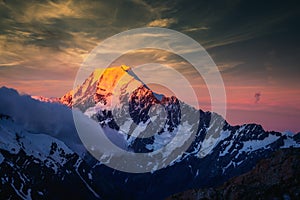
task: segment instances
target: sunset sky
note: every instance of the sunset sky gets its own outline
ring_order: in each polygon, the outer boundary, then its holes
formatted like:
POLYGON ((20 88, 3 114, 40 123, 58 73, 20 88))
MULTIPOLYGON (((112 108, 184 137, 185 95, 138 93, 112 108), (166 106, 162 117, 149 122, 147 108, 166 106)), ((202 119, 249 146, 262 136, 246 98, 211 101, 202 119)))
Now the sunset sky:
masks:
MULTIPOLYGON (((169 28, 184 33, 199 42, 208 52, 220 70, 226 88, 227 98, 227 120, 232 124, 257 123, 262 124, 265 129, 280 131, 290 130, 296 132, 300 132, 300 66, 299 62, 300 42, 300 7, 298 1, 241 1, 237 0, 217 1, 192 0, 148 1, 136 0, 128 1, 62 0, 44 1, 0 0, 0 85, 14 88, 21 92, 33 95, 40 95, 48 97, 60 97, 72 88, 77 71, 81 64, 91 51, 103 40, 120 32, 134 28, 147 27, 160 27, 169 28)), ((206 111, 209 100, 209 96, 205 95, 199 102, 206 111)), ((147 60, 145 55, 139 54, 141 63, 147 60)), ((167 61, 172 59, 172 55, 164 55, 167 61)))

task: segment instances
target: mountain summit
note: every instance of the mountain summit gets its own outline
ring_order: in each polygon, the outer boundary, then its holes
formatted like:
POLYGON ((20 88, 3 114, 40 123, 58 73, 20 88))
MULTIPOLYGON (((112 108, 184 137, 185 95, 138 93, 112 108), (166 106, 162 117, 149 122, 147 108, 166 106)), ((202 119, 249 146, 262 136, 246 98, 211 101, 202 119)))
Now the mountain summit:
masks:
POLYGON ((127 143, 127 147, 136 152, 149 152, 161 147, 172 139, 175 133, 175 129, 179 128, 181 117, 180 101, 174 96, 168 97, 154 92, 137 76, 131 68, 125 65, 120 65, 122 66, 107 68, 101 71, 99 70, 94 71, 82 84, 61 98, 61 102, 71 107, 79 109, 86 115, 93 119, 95 119, 104 127, 108 127, 119 132, 127 143), (145 138, 149 132, 153 133, 150 138, 145 138), (142 135, 144 135, 143 139, 139 139, 142 135))
MULTIPOLYGON (((107 107, 111 106, 112 96, 116 96, 114 100, 117 100, 121 94, 125 92, 124 89, 128 91, 135 87, 139 87, 141 85, 147 89, 147 90, 151 90, 133 71, 130 67, 125 65, 120 66, 112 67, 104 69, 98 69, 94 70, 91 74, 83 83, 67 93, 59 99, 60 102, 70 107, 80 107, 81 111, 85 111, 86 107, 91 105, 89 104, 95 104, 100 103, 107 107)), ((164 95, 153 92, 153 94, 157 100, 161 101, 164 95)))

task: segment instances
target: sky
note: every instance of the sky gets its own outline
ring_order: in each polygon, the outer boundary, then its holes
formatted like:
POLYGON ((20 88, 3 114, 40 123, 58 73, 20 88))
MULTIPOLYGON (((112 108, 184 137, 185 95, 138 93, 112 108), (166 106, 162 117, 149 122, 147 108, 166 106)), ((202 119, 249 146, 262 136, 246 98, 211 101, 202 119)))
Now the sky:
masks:
MULTIPOLYGON (((160 27, 172 29, 186 34, 201 44, 206 50, 219 68, 225 86, 227 98, 227 121, 232 124, 257 123, 262 124, 265 129, 280 131, 290 130, 296 132, 300 132, 300 83, 299 79, 300 69, 299 63, 300 7, 298 1, 279 1, 273 0, 261 1, 255 0, 251 1, 229 0, 220 1, 190 0, 151 1, 133 0, 129 1, 63 0, 43 1, 1 0, 0 5, 0 85, 14 88, 21 92, 33 95, 40 95, 48 97, 58 97, 63 95, 72 88, 77 71, 84 60, 99 43, 109 37, 126 30, 143 27, 160 27)), ((209 110, 209 96, 204 91, 200 103, 204 110, 209 110)), ((140 60, 145 61, 149 58, 154 58, 156 54, 146 56, 141 53, 140 60)), ((161 54, 166 61, 171 61, 174 55, 161 54)), ((199 91, 206 86, 200 84, 195 86, 199 91)))

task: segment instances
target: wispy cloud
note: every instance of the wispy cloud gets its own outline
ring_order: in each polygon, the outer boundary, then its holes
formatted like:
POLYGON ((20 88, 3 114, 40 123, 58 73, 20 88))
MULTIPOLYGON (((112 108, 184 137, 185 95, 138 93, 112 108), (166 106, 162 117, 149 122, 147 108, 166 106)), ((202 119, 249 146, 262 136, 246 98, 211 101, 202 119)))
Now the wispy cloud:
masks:
POLYGON ((153 27, 168 27, 173 24, 177 22, 178 21, 174 18, 167 18, 163 19, 157 19, 148 23, 148 26, 153 27))
POLYGON ((219 69, 221 73, 225 73, 229 72, 233 69, 237 67, 240 67, 238 66, 245 63, 241 61, 230 61, 228 62, 222 62, 224 63, 220 62, 218 64, 218 69, 219 69))
POLYGON ((191 32, 205 30, 209 30, 209 28, 205 26, 202 26, 198 27, 191 27, 183 29, 183 31, 187 32, 191 32))

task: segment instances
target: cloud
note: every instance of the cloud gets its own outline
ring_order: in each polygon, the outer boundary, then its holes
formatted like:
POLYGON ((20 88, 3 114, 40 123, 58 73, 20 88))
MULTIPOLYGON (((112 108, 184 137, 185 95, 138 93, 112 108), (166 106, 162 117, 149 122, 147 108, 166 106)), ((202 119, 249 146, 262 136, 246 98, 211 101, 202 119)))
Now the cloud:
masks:
POLYGON ((209 28, 205 26, 200 26, 202 27, 192 27, 184 29, 183 31, 187 32, 191 32, 205 30, 209 30, 209 28))
POLYGON ((153 27, 169 27, 173 24, 177 22, 177 20, 173 18, 167 18, 163 19, 157 19, 148 23, 148 26, 153 27))
POLYGON ((113 4, 108 4, 104 2, 100 2, 87 0, 80 1, 74 0, 58 0, 56 1, 46 0, 44 1, 37 1, 39 2, 27 1, 19 2, 17 3, 13 1, 7 1, 0 6, 4 7, 11 15, 11 18, 16 22, 29 25, 35 22, 40 22, 40 24, 46 24, 50 25, 54 23, 56 19, 62 19, 66 20, 73 19, 77 20, 94 19, 97 15, 101 18, 102 16, 95 12, 95 10, 102 11, 101 15, 106 14, 111 10, 113 4))
POLYGON ((15 90, 2 87, 0 90, 0 113, 12 117, 16 124, 21 125, 24 129, 33 133, 40 134, 40 133, 47 134, 61 140, 66 143, 70 147, 75 147, 81 143, 76 130, 74 123, 71 109, 67 107, 60 104, 52 103, 47 103, 32 99, 30 96, 25 95, 21 95, 15 90))
MULTIPOLYGON (((22 127, 22 129, 34 134, 44 134, 49 135, 63 142, 72 150, 84 159, 90 159, 86 149, 87 148, 95 149, 95 151, 99 151, 100 155, 103 153, 112 153, 111 145, 112 145, 111 141, 103 134, 98 134, 101 129, 99 123, 91 119, 87 116, 77 110, 72 110, 64 105, 57 103, 53 103, 41 102, 26 95, 20 95, 16 90, 3 87, 0 90, 0 114, 9 116, 13 119, 16 126, 22 127), (85 140, 85 147, 83 144, 81 139, 85 140), (91 143, 95 146, 90 146, 91 143), (76 127, 75 124, 75 118, 76 120, 76 127)), ((123 144, 125 149, 125 142, 123 137, 116 136, 109 138, 113 139, 116 144, 123 144)), ((110 129, 105 129, 111 132, 110 133, 114 131, 110 129)))
POLYGON ((238 61, 230 61, 232 62, 228 62, 218 63, 218 67, 221 73, 224 73, 229 72, 233 69, 237 67, 239 67, 239 65, 244 64, 244 62, 238 61))

